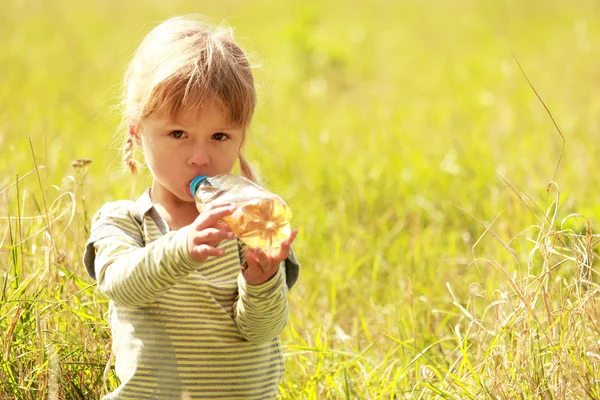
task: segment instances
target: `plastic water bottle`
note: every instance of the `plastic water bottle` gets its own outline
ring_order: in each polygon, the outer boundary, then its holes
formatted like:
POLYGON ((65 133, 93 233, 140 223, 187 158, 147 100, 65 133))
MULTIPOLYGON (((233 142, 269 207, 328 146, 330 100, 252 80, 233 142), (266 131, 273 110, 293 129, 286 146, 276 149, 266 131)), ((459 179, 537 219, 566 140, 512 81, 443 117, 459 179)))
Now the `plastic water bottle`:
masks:
POLYGON ((250 247, 279 248, 282 240, 289 238, 291 232, 290 223, 292 212, 283 199, 241 176, 230 174, 221 174, 212 177, 198 176, 190 183, 190 192, 194 196, 197 208, 201 212, 208 205, 214 202, 230 202, 238 205, 236 211, 230 216, 223 218, 237 237, 250 247))

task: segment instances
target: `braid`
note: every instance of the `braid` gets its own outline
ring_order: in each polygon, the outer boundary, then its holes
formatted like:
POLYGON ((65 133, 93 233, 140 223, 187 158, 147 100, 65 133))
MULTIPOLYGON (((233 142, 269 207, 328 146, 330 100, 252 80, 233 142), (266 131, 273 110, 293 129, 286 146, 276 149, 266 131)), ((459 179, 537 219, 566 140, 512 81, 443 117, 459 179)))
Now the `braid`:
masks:
POLYGON ((261 180, 258 174, 248 161, 244 157, 241 152, 238 156, 241 171, 243 176, 248 179, 257 184, 262 185, 261 180))
POLYGON ((138 163, 133 157, 134 142, 132 138, 129 134, 126 140, 126 143, 123 149, 124 152, 124 156, 123 160, 125 165, 130 171, 134 175, 136 175, 138 170, 138 163))

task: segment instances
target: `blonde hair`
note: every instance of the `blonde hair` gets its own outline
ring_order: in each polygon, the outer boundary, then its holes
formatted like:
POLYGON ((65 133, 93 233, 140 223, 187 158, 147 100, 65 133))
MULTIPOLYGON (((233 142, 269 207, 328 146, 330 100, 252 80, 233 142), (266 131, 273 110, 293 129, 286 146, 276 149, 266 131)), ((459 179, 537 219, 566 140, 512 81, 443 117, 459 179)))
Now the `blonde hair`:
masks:
MULTIPOLYGON (((245 53, 234 41, 232 29, 224 26, 214 26, 202 21, 196 16, 181 16, 166 20, 150 31, 143 40, 130 61, 123 83, 122 113, 123 117, 122 128, 137 123, 143 119, 158 115, 174 118, 183 109, 199 112, 207 102, 217 100, 223 104, 231 122, 244 129, 244 135, 247 134, 256 106, 256 91, 250 63, 245 53)), ((134 174, 138 171, 138 165, 133 156, 134 148, 131 136, 127 135, 123 151, 124 164, 134 174)), ((255 182, 259 181, 258 175, 242 154, 240 148, 239 162, 242 175, 255 182)))

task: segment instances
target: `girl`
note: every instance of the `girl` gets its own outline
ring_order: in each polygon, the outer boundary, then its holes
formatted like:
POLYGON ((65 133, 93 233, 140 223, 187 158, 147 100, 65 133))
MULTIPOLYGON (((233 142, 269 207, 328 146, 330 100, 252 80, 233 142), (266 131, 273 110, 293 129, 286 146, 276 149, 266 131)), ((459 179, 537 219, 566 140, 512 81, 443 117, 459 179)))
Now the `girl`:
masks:
POLYGON ((116 372, 121 385, 103 399, 271 399, 276 397, 278 384, 284 372, 284 360, 278 336, 287 323, 287 293, 297 279, 299 267, 290 249, 297 230, 276 250, 246 249, 221 219, 235 211, 235 205, 226 203, 213 206, 199 215, 189 188, 190 181, 197 175, 214 175, 231 171, 237 158, 244 177, 257 180, 242 151, 256 102, 254 82, 247 56, 234 41, 229 30, 212 27, 190 18, 176 17, 163 22, 146 36, 131 61, 124 82, 124 123, 127 127, 125 161, 134 174, 138 166, 131 156, 135 147, 140 147, 153 178, 152 186, 136 201, 118 201, 105 204, 95 215, 83 259, 89 274, 97 281, 98 289, 110 299, 109 312, 116 372))

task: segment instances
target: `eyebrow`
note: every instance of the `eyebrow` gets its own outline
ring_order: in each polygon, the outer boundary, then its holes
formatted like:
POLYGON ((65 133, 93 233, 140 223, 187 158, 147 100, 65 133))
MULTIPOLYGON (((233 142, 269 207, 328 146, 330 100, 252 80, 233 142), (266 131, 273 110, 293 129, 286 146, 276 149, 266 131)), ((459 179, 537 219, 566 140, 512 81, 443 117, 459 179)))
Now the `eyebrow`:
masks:
MULTIPOLYGON (((194 130, 194 128, 185 124, 176 122, 177 121, 168 121, 165 125, 166 128, 182 128, 185 130, 194 130)), ((243 128, 238 126, 232 125, 228 125, 226 126, 221 126, 211 127, 211 130, 219 132, 219 131, 223 131, 240 130, 243 128)))
MULTIPOLYGON (((165 129, 169 129, 180 128, 183 130, 194 130, 194 128, 190 128, 190 127, 184 124, 178 123, 169 123, 165 124, 165 129)), ((211 127, 211 130, 216 132, 227 131, 240 130, 243 128, 232 125, 230 126, 211 127)))

